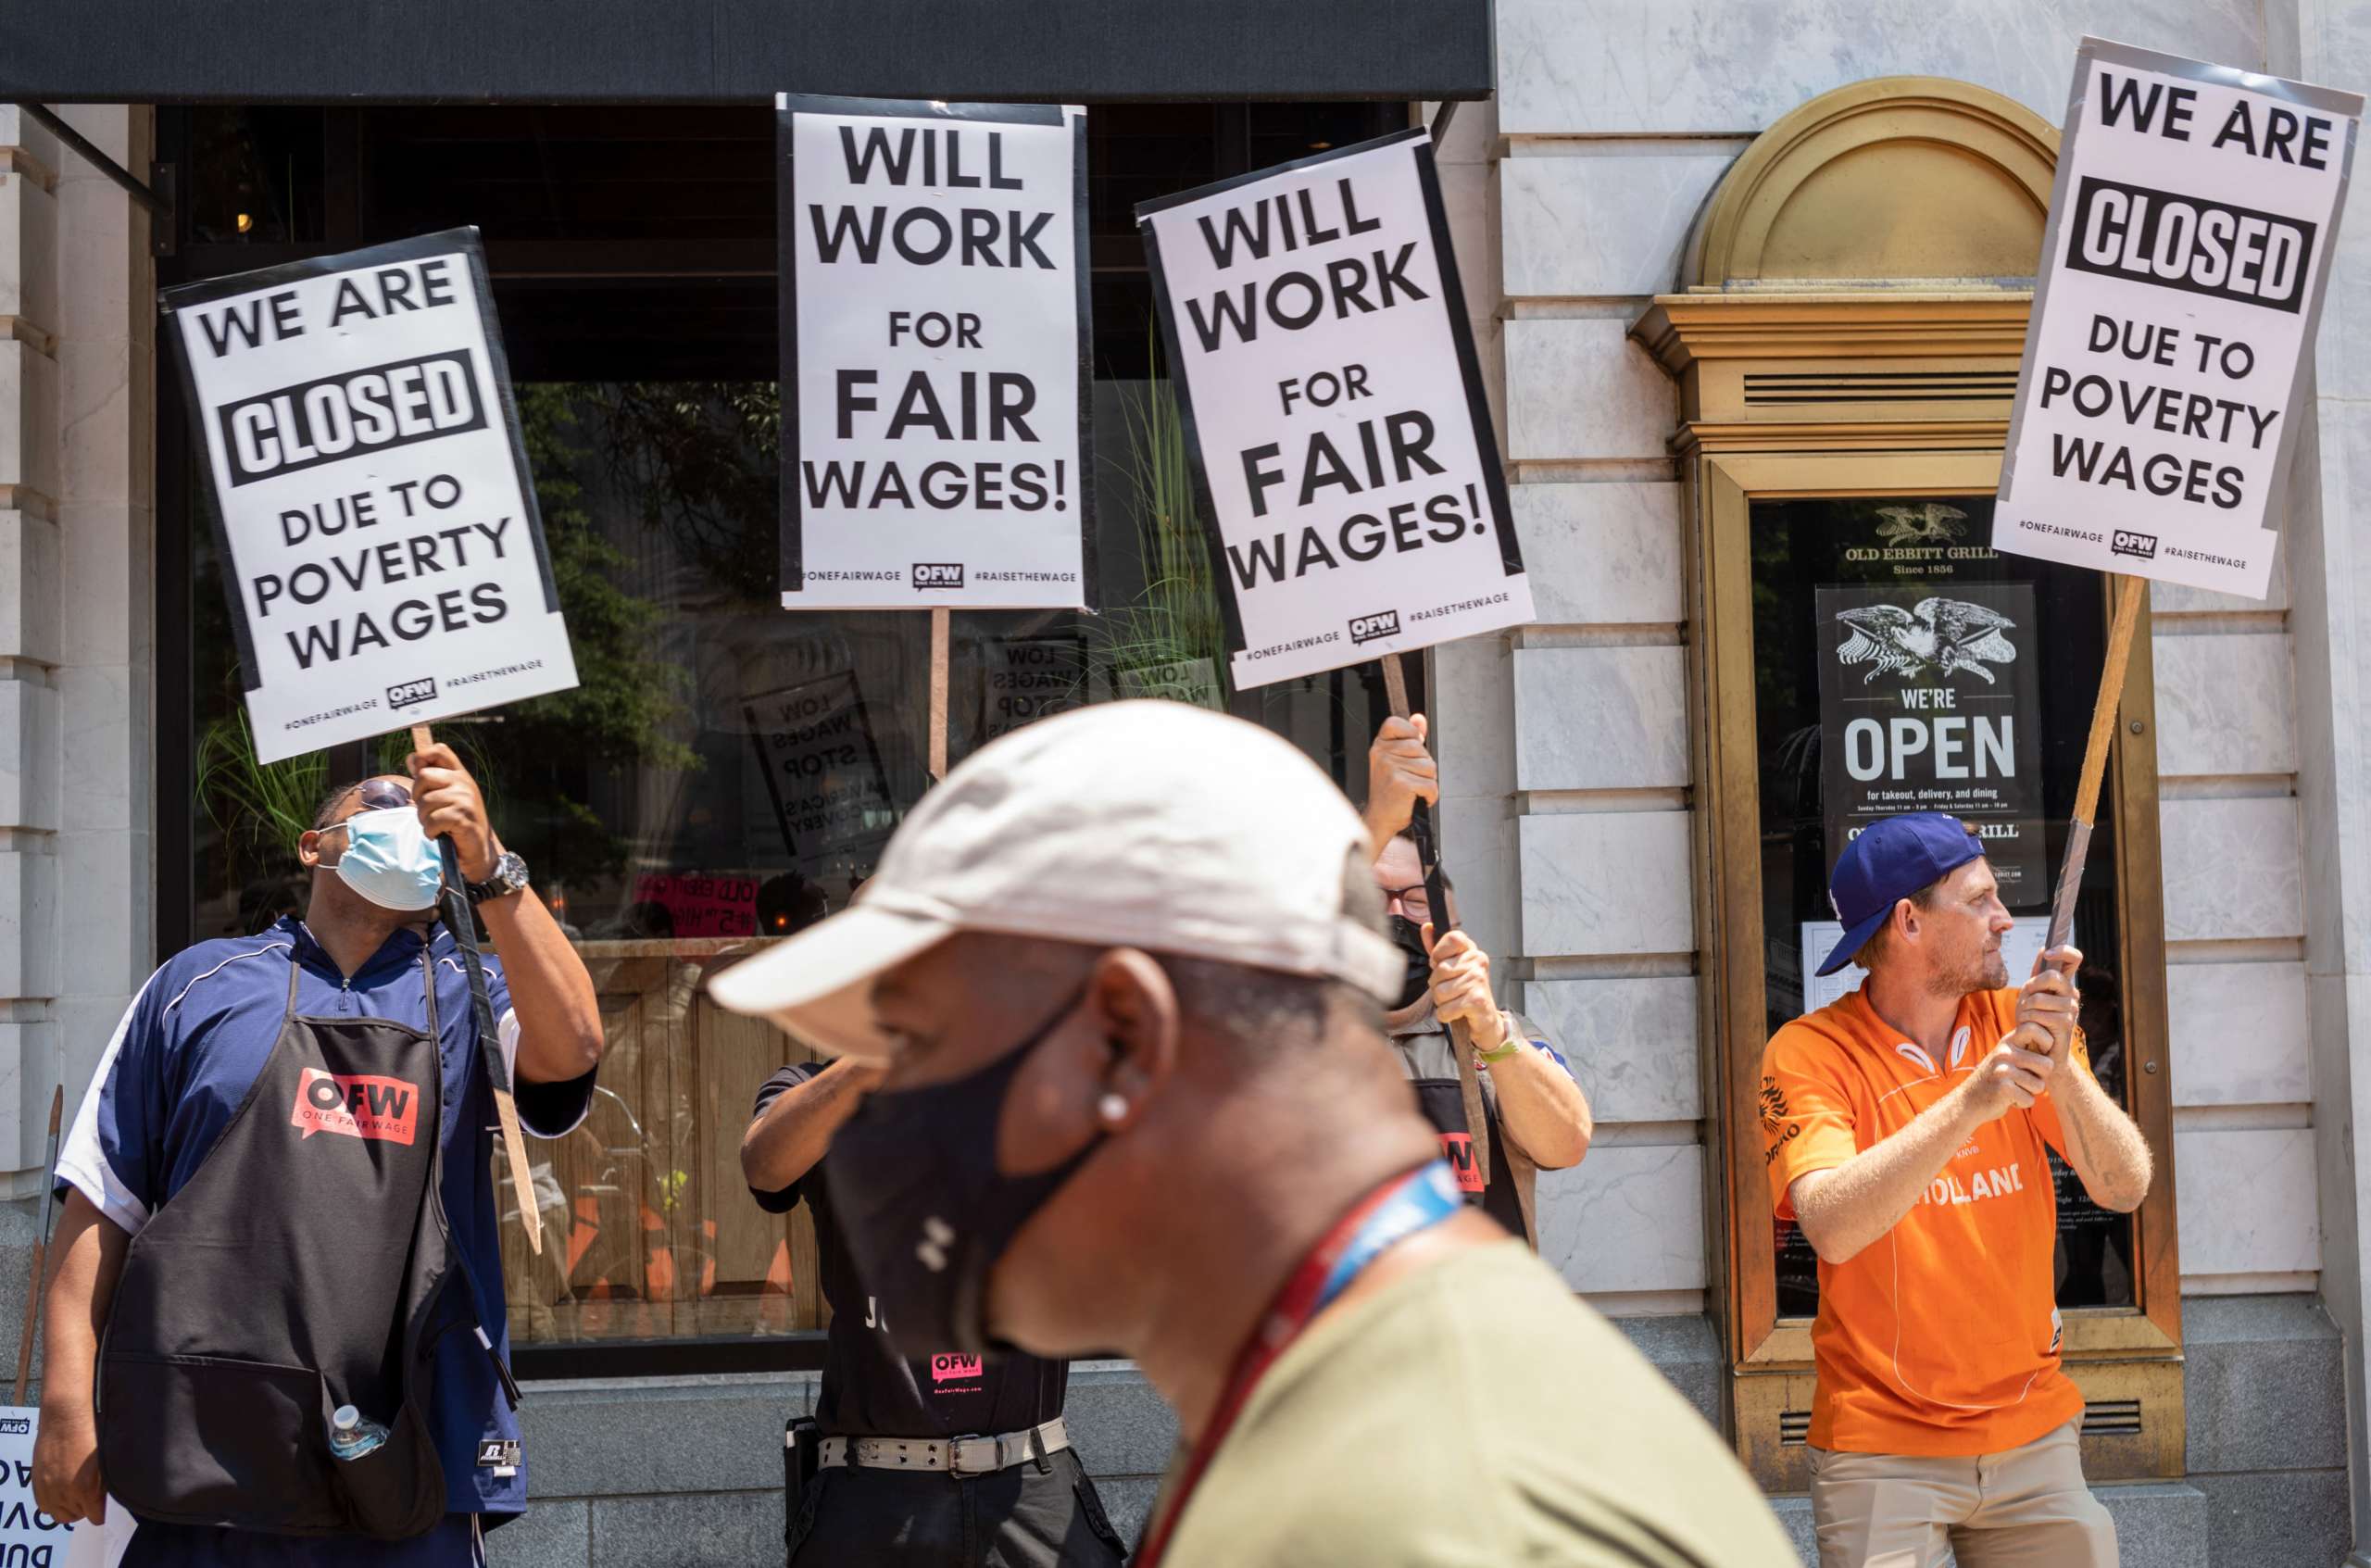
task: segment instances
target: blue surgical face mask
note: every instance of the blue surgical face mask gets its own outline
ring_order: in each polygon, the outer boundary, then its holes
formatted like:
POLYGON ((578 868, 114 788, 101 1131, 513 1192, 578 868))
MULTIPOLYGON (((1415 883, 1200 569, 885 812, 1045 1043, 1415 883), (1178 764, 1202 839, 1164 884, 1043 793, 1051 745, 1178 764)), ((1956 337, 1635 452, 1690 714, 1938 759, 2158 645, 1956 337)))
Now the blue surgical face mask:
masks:
POLYGON ((346 835, 345 847, 332 870, 359 897, 383 909, 404 912, 423 911, 434 907, 442 883, 442 864, 437 847, 426 836, 415 808, 405 806, 361 811, 340 823, 346 835))

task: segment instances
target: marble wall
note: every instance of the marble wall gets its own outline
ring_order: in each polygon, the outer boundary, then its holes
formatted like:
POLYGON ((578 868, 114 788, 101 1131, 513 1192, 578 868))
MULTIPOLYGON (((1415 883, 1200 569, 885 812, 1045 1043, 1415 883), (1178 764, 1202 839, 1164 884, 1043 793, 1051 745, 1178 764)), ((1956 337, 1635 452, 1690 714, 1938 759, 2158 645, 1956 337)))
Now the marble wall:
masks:
MULTIPOLYGON (((1543 1251, 1579 1290, 1616 1313, 1700 1311, 1708 1274, 1687 791, 1689 774, 1679 488, 1664 449, 1678 407, 1672 383, 1626 340, 1628 315, 1620 307, 1530 309, 1536 295, 1569 295, 1576 271, 1621 271, 1634 293, 1675 260, 1691 214, 1729 155, 1691 145, 1671 158, 1636 158, 1637 179, 1591 178, 1595 168, 1542 169, 1508 155, 1494 105, 1464 105, 1444 146, 1444 169, 1487 168, 1489 228, 1456 232, 1468 271, 1500 281, 1487 323, 1504 412, 1501 430, 1537 606, 1537 623, 1494 644, 1489 659, 1499 698, 1481 703, 1442 675, 1443 695, 1461 694, 1442 722, 1448 844, 1461 870, 1477 851, 1506 865, 1489 939, 1521 980, 1515 998, 1565 1047, 1598 1113, 1598 1139, 1582 1167, 1543 1176, 1539 1193, 1543 1251), (1487 837, 1459 836, 1468 820, 1496 829, 1487 837), (1497 814, 1474 795, 1495 787, 1497 814)), ((1436 667, 1472 672, 1480 658, 1462 646, 1440 650, 1436 667)))
MULTIPOLYGON (((1985 84, 2060 119, 2076 41, 2089 31, 2233 63, 2265 63, 2305 24, 2252 0, 2112 0, 2082 8, 2043 0, 1499 0, 1499 100, 1460 108, 1444 160, 1480 197, 1450 203, 1469 277, 1495 280, 1497 298, 1469 290, 1468 308, 1487 340, 1540 621, 1483 654, 1443 650, 1464 692, 1491 678, 1512 689, 1443 726, 1452 854, 1483 853, 1512 880, 1490 885, 1492 931, 1531 1010, 1562 1032, 1601 1114, 1600 1148, 1580 1170, 1544 1187, 1550 1238, 1571 1229, 1565 1204, 1619 1195, 1623 1239, 1559 1256, 1576 1286, 1638 1310, 1682 1307, 1703 1288, 1702 1127, 1697 1061, 1681 496, 1666 445, 1678 415, 1675 387, 1625 334, 1651 295, 1675 287, 1689 229, 1724 171, 1755 134, 1813 95, 1869 76, 1934 73, 1985 84), (1671 1247, 1677 1228, 1700 1248, 1671 1247)), ((2301 806, 2296 651, 2285 569, 2271 604, 2164 590, 2152 600, 2177 1127, 2173 1155, 2185 1172, 2181 1237, 2186 1291, 2311 1290, 2321 1268, 2311 1065, 2317 1025, 2306 946, 2316 824, 2301 806)), ((2371 31, 2360 2, 2329 7, 2350 40, 2371 31)), ((2334 317, 2363 284, 2348 276, 2332 293, 2334 317)))
MULTIPOLYGON (((2293 596, 2299 804, 2308 850, 2302 860, 2305 936, 2302 965, 2313 1108, 2314 1167, 2320 1236, 2322 1295, 2343 1343, 2354 1564, 2371 1563, 2371 1369, 2365 1358, 2366 1331, 2371 1331, 2371 1159, 2363 1146, 2371 1118, 2371 553, 2363 545, 2371 519, 2359 496, 2371 477, 2371 229, 2359 204, 2341 228, 2316 351, 2314 417, 2292 481, 2289 584, 2293 596)), ((2267 9, 2281 24, 2271 60, 2275 69, 2361 88, 2371 82, 2371 7, 2357 0, 2300 0, 2267 9)))
MULTIPOLYGON (((79 1095, 117 1019, 153 962, 153 280, 145 218, 114 184, 13 107, 0 107, 0 1175, 15 1197, 38 1189, 52 1091, 79 1095)), ((147 111, 113 107, 67 109, 71 123, 121 163, 145 169, 150 120, 147 111)))

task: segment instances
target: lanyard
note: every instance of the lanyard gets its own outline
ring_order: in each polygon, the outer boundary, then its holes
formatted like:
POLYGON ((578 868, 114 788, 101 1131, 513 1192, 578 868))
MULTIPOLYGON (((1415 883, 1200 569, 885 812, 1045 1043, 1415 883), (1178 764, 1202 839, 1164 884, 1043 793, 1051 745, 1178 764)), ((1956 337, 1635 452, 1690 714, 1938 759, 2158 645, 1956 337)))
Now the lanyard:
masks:
POLYGON ((1337 1298, 1380 1255, 1394 1245, 1460 1212, 1465 1204, 1447 1164, 1436 1161, 1376 1188, 1327 1233, 1286 1282, 1238 1353, 1214 1415, 1188 1460, 1172 1501, 1148 1531, 1134 1568, 1156 1568, 1194 1490, 1263 1375, 1312 1319, 1337 1298))

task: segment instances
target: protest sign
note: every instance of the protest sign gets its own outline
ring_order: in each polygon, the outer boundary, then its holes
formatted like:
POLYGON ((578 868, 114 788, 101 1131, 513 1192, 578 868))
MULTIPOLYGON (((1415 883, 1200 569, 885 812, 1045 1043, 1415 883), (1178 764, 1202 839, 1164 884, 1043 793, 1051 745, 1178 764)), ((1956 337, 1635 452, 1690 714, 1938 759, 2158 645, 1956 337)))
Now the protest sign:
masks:
POLYGON ((981 674, 980 701, 973 740, 975 748, 1039 719, 1084 706, 1088 700, 1089 659, 1085 638, 1075 634, 1050 633, 1035 635, 984 639, 976 646, 976 663, 981 674))
POLYGON ((32 1460, 41 1415, 36 1406, 0 1407, 0 1568, 114 1568, 129 1541, 132 1521, 119 1503, 108 1499, 107 1526, 63 1524, 38 1508, 31 1485, 32 1460))
POLYGON ((1118 693, 1124 699, 1152 698, 1183 701, 1205 707, 1223 708, 1224 700, 1214 663, 1207 659, 1160 661, 1122 668, 1116 671, 1118 693))
POLYGON ((1981 837, 2004 905, 2018 909, 2048 899, 2039 743, 2038 615, 2032 584, 1962 582, 1940 593, 1914 585, 1818 585, 1813 596, 1824 644, 1819 680, 1826 871, 1858 833, 1884 817, 1915 811, 1943 811, 1972 824, 1981 837))
POLYGON ((2267 593, 2275 535, 2266 515, 2306 408, 2303 360, 2327 282, 2363 102, 2359 96, 2087 38, 2080 45, 2001 483, 1992 544, 2001 550, 2260 598, 2267 593))
POLYGON ((785 845, 802 867, 815 867, 830 857, 877 849, 887 841, 897 814, 854 672, 843 671, 746 699, 744 714, 772 809, 780 822, 785 845))
POLYGON ((1084 109, 778 95, 784 417, 780 585, 784 608, 1088 608, 1096 593, 1087 389, 1091 375, 1084 109))
POLYGON ((1185 422, 1197 460, 1223 598, 1233 685, 1249 688, 1527 621, 1532 609, 1426 133, 1414 130, 1141 206, 1136 209, 1185 422))
POLYGON ((476 231, 461 229, 165 291, 162 301, 178 340, 185 398, 207 459, 229 604, 257 759, 266 761, 574 685, 577 679, 521 442, 476 231))
POLYGON ((2070 932, 2146 578, 2264 598, 2276 540, 2264 518, 2296 438, 2296 412, 2304 407, 2304 355, 2326 290, 2363 102, 2361 96, 2086 38, 2079 46, 1994 517, 1993 548, 2095 568, 2113 574, 2114 610, 2052 909, 2048 946, 2058 947, 2070 932))
POLYGON ((759 882, 755 876, 667 873, 646 873, 635 880, 634 901, 665 910, 667 933, 675 938, 707 938, 747 935, 756 933, 759 882))

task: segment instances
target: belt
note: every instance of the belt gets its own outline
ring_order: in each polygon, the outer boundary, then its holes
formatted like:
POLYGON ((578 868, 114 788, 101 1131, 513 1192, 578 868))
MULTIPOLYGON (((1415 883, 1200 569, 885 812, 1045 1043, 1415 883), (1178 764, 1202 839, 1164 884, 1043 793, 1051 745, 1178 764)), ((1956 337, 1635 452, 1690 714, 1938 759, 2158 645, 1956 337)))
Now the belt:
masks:
POLYGON ((891 1470, 949 1473, 959 1476, 992 1474, 1014 1466, 1041 1452, 1050 1455, 1069 1447, 1064 1419, 1057 1417, 1032 1429, 997 1436, 970 1436, 941 1439, 875 1437, 825 1437, 821 1440, 818 1462, 823 1468, 848 1466, 891 1470))

